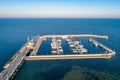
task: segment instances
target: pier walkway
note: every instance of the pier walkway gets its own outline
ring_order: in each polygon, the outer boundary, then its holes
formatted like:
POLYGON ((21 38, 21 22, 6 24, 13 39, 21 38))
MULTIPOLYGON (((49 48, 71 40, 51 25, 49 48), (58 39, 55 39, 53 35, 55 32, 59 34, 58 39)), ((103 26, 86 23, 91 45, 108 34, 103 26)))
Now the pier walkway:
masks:
POLYGON ((43 40, 42 37, 38 36, 37 35, 34 39, 34 43, 33 50, 30 54, 30 56, 34 56, 38 54, 37 53, 40 47, 43 40))
POLYGON ((108 39, 108 36, 95 35, 89 34, 81 34, 77 35, 79 34, 76 34, 72 35, 46 35, 43 37, 50 38, 99 38, 108 39))
POLYGON ((28 48, 24 46, 24 50, 20 50, 18 54, 16 56, 13 61, 11 61, 7 67, 0 73, 0 80, 9 80, 10 78, 18 67, 26 56, 29 51, 29 48, 28 48))
POLYGON ((115 55, 115 51, 114 51, 100 43, 95 40, 91 39, 91 42, 95 45, 101 48, 106 51, 107 51, 107 54, 111 55, 115 55))
POLYGON ((28 56, 24 59, 27 60, 63 60, 70 59, 68 60, 77 59, 108 59, 112 57, 111 55, 105 54, 73 54, 69 55, 43 55, 39 56, 41 55, 37 56, 28 56))

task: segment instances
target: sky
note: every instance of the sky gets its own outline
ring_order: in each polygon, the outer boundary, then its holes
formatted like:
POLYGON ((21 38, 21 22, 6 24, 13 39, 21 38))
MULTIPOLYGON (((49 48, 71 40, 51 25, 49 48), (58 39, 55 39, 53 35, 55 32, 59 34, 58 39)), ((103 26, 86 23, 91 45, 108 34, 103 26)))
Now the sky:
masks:
POLYGON ((120 18, 120 0, 0 0, 0 18, 120 18))

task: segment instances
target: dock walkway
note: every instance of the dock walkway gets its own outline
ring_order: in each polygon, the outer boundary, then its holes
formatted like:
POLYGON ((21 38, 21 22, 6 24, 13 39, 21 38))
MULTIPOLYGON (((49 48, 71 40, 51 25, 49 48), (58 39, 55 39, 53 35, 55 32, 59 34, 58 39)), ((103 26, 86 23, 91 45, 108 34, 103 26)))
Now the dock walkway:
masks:
POLYGON ((35 40, 33 50, 30 54, 30 56, 34 56, 38 54, 37 53, 40 47, 43 40, 42 37, 38 36, 36 38, 35 36, 34 42, 35 40))
POLYGON ((10 78, 13 74, 17 68, 21 63, 26 56, 29 51, 29 48, 25 47, 23 51, 18 54, 17 55, 14 59, 14 60, 9 63, 9 67, 8 65, 7 68, 4 69, 0 74, 0 80, 9 80, 10 78))

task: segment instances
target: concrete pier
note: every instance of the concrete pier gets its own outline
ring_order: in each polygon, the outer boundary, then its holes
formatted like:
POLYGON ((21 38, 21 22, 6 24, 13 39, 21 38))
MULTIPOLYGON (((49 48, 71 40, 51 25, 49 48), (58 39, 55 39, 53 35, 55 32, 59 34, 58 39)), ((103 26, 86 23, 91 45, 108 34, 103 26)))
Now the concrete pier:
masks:
POLYGON ((14 59, 14 60, 9 63, 9 67, 8 65, 0 74, 0 80, 9 80, 14 73, 17 68, 21 63, 26 56, 29 51, 29 48, 28 48, 24 46, 25 47, 23 51, 18 54, 17 55, 14 59))
POLYGON ((16 74, 15 73, 18 68, 21 64, 28 53, 32 51, 30 50, 36 51, 34 52, 36 55, 38 48, 37 50, 38 46, 37 48, 36 45, 33 41, 37 39, 37 44, 39 41, 39 37, 38 39, 39 35, 36 39, 36 37, 32 39, 22 46, 22 47, 10 60, 4 67, 4 69, 0 74, 0 80, 8 80, 13 78, 15 76, 12 76, 16 74), (36 50, 33 50, 34 49, 36 50))
POLYGON ((76 55, 72 54, 74 55, 49 55, 35 56, 29 56, 24 59, 27 60, 63 60, 70 59, 68 60, 77 59, 108 59, 112 57, 111 55, 105 54, 86 54, 82 55, 78 54, 76 55))
POLYGON ((97 38, 108 39, 108 36, 95 35, 89 34, 81 34, 77 35, 79 34, 76 34, 72 35, 46 35, 43 37, 50 38, 97 38))
POLYGON ((34 40, 34 42, 33 51, 29 54, 32 56, 38 55, 37 54, 37 53, 40 47, 43 40, 42 37, 38 36, 36 36, 34 40))
POLYGON ((115 51, 114 51, 100 43, 95 40, 91 39, 91 42, 95 45, 96 45, 106 51, 107 51, 107 54, 109 54, 113 56, 115 55, 115 51))

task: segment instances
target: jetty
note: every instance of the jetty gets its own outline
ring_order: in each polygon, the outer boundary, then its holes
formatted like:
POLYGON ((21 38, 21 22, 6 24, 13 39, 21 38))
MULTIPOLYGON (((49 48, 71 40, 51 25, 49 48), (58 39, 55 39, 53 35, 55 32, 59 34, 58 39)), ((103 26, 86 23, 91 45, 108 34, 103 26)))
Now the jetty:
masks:
POLYGON ((100 43, 93 39, 95 38, 108 39, 108 36, 95 35, 89 34, 75 34, 73 35, 48 35, 40 36, 38 35, 36 36, 32 39, 27 41, 16 53, 5 65, 6 66, 3 66, 4 69, 3 70, 0 74, 0 80, 9 80, 14 78, 14 76, 22 65, 25 60, 61 60, 65 59, 63 60, 70 59, 97 59, 95 58, 100 59, 107 59, 111 58, 115 55, 115 51, 114 51, 100 43), (57 40, 57 43, 55 43, 60 45, 58 46, 57 47, 57 54, 45 55, 37 55, 37 53, 43 41, 44 41, 49 38, 54 39, 66 39, 64 40, 75 38, 89 38, 89 42, 96 46, 97 47, 103 48, 102 49, 106 52, 104 53, 100 53, 96 54, 92 53, 92 54, 87 53, 85 54, 81 53, 79 49, 76 45, 77 44, 72 43, 73 45, 73 46, 79 54, 64 54, 60 43, 61 41, 62 40, 57 40), (61 50, 61 55, 60 53, 61 50))

